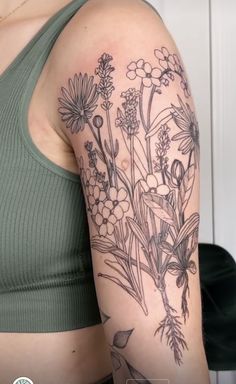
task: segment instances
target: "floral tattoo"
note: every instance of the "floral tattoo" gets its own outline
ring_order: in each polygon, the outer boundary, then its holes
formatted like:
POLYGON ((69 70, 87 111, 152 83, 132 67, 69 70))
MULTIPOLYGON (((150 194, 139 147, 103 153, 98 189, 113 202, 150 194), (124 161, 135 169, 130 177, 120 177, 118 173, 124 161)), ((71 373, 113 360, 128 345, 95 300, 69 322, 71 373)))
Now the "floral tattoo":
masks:
POLYGON ((67 88, 62 86, 58 110, 63 121, 72 134, 77 134, 86 129, 90 130, 93 140, 84 142, 88 165, 84 167, 85 159, 81 156, 78 160, 80 174, 89 216, 95 228, 91 241, 92 248, 113 258, 103 260, 110 268, 111 274, 98 273, 98 276, 109 280, 120 287, 139 304, 145 315, 148 315, 142 276, 147 273, 152 280, 162 300, 165 316, 156 328, 154 335, 159 334, 172 351, 176 363, 180 365, 183 361, 183 351, 189 349, 182 331, 183 326, 180 315, 169 299, 166 279, 175 278, 176 284, 181 293, 181 314, 185 324, 189 313, 188 304, 190 276, 196 274, 197 268, 191 257, 197 248, 198 240, 199 215, 197 211, 187 216, 187 210, 193 190, 199 165, 199 134, 198 125, 194 112, 186 100, 191 96, 184 69, 177 54, 170 54, 166 47, 154 50, 154 55, 157 60, 156 67, 143 59, 131 62, 127 67, 126 77, 131 81, 139 81, 139 89, 131 87, 121 93, 121 105, 114 107, 112 100, 112 94, 115 89, 111 75, 115 68, 111 65, 113 57, 105 52, 99 59, 94 77, 80 73, 69 79, 67 88), (176 102, 158 110, 158 103, 171 83, 180 82, 182 95, 177 95, 176 102), (118 166, 118 156, 121 145, 126 147, 129 156, 130 178, 122 167, 118 166), (172 147, 179 153, 178 159, 170 159, 172 147), (113 137, 117 129, 123 138, 122 143, 113 137), (147 108, 144 108, 144 93, 148 94, 147 108), (95 114, 99 104, 105 113, 95 114), (116 118, 112 122, 111 109, 116 110, 116 118), (102 131, 106 132, 107 139, 102 138, 102 131))

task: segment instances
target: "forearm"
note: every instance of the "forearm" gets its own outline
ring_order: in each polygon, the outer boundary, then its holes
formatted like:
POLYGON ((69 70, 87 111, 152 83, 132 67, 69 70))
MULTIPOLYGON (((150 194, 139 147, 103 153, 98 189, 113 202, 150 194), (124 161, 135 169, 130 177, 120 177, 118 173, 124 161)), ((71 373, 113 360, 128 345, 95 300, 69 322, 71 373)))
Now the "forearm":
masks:
MULTIPOLYGON (((209 373, 203 344, 202 329, 202 321, 199 288, 199 282, 197 287, 195 287, 195 291, 192 295, 197 308, 190 302, 189 306, 192 316, 181 329, 182 338, 185 342, 183 350, 181 345, 177 345, 177 339, 180 343, 180 334, 172 323, 172 328, 166 328, 163 332, 160 328, 161 320, 163 317, 163 310, 160 305, 160 299, 157 298, 157 293, 152 286, 148 286, 147 291, 147 304, 153 308, 148 317, 144 314, 141 316, 134 316, 136 308, 136 304, 130 302, 129 306, 120 311, 121 306, 117 302, 117 308, 111 317, 101 311, 105 333, 108 341, 113 371, 113 376, 114 384, 132 384, 132 381, 127 382, 128 379, 141 379, 147 383, 158 383, 158 380, 165 379, 166 383, 160 380, 160 384, 210 384, 209 373)), ((171 284, 168 284, 167 291, 172 290, 171 284)), ((178 304, 178 299, 176 295, 174 302, 178 304)), ((181 318, 177 317, 178 321, 181 322, 181 318)))
POLYGON ((185 360, 184 364, 180 368, 173 363, 171 354, 166 351, 165 353, 159 349, 157 347, 153 354, 152 348, 142 348, 138 342, 137 345, 135 354, 118 350, 114 348, 112 349, 113 357, 113 376, 114 384, 130 384, 134 383, 134 379, 139 379, 138 382, 143 383, 141 382, 157 384, 159 379, 161 384, 210 384, 209 372, 205 356, 204 348, 200 344, 196 348, 185 360), (118 360, 114 363, 114 354, 118 358, 121 365, 118 369, 118 360))

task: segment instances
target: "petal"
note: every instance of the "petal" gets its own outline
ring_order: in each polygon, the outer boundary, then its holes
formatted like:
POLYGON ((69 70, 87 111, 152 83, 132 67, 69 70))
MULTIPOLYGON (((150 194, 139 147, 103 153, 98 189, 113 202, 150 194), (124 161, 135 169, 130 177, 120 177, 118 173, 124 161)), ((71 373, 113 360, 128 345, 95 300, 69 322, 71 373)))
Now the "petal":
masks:
POLYGON ((162 67, 162 68, 167 69, 168 69, 168 63, 164 60, 159 60, 159 62, 162 67))
POLYGON ((130 80, 134 80, 136 77, 136 72, 134 71, 129 71, 128 73, 127 71, 127 76, 130 80))
POLYGON ((111 200, 116 200, 117 198, 117 191, 115 187, 111 187, 109 192, 111 200))
POLYGON ((126 199, 127 195, 127 191, 123 188, 122 188, 118 191, 117 195, 117 199, 119 202, 126 199))
POLYGON ((160 87, 161 83, 159 79, 155 78, 152 78, 152 83, 157 86, 160 87))
POLYGON ((155 56, 159 59, 163 60, 164 58, 164 56, 161 50, 157 49, 154 51, 155 56))
POLYGON ((90 195, 88 198, 89 205, 94 205, 95 204, 95 200, 94 196, 90 195))
POLYGON ((166 49, 168 48, 162 47, 162 52, 164 56, 165 57, 169 57, 169 55, 170 55, 168 50, 166 49))
POLYGON ((90 169, 87 169, 86 172, 86 177, 88 181, 91 177, 91 173, 90 169))
POLYGON ((108 221, 114 225, 117 221, 116 217, 114 217, 116 216, 112 214, 112 216, 111 214, 108 220, 108 221))
POLYGON ((127 68, 131 71, 133 71, 137 68, 136 61, 135 63, 134 61, 130 63, 127 68))
POLYGON ((140 78, 145 78, 146 76, 146 74, 144 70, 142 69, 137 69, 136 72, 137 76, 142 77, 140 78))
POLYGON ((180 66, 181 66, 181 64, 179 58, 175 53, 173 56, 176 64, 180 66))
POLYGON ((95 203, 95 205, 93 205, 92 210, 92 214, 93 216, 97 215, 98 211, 98 207, 95 203))
POLYGON ((169 61, 168 60, 168 65, 171 70, 174 71, 175 69, 175 64, 173 64, 169 61))
POLYGON ((114 231, 114 227, 113 224, 109 223, 107 225, 107 231, 110 236, 114 231))
POLYGON ((106 207, 111 210, 113 209, 113 202, 110 200, 108 200, 104 203, 105 207, 106 207))
POLYGON ((150 188, 148 189, 153 188, 157 188, 158 183, 156 177, 152 174, 148 174, 146 179, 148 187, 150 188))
POLYGON ((150 64, 151 63, 146 62, 144 66, 144 70, 145 72, 150 74, 152 72, 152 68, 150 64))
POLYGON ((169 63, 173 64, 174 65, 175 64, 175 60, 173 55, 169 55, 168 59, 169 63))
POLYGON ((168 194, 169 194, 170 190, 168 186, 164 184, 162 184, 158 186, 157 189, 157 194, 162 195, 160 196, 164 196, 168 194))
POLYGON ((143 85, 146 87, 151 87, 152 86, 152 82, 150 78, 144 78, 143 81, 143 85))
POLYGON ((186 273, 184 272, 182 273, 180 273, 176 280, 177 287, 179 288, 184 285, 184 284, 186 280, 186 273))
POLYGON ((100 227, 101 223, 102 225, 103 219, 102 215, 98 213, 95 217, 95 221, 100 227))
POLYGON ((98 210, 101 214, 104 207, 104 204, 101 202, 99 202, 98 205, 98 210))
POLYGON ((173 275, 177 276, 179 275, 181 270, 181 266, 177 263, 176 262, 173 262, 169 263, 167 268, 169 273, 171 273, 173 275))
POLYGON ((107 219, 109 218, 110 214, 110 209, 109 209, 106 207, 104 207, 102 213, 104 218, 107 219))
POLYGON ((185 131, 183 131, 173 136, 172 138, 174 141, 179 140, 186 139, 190 137, 189 132, 185 131))
POLYGON ((124 214, 122 209, 118 204, 114 209, 113 211, 115 216, 116 216, 117 220, 121 220, 123 218, 124 214))
POLYGON ((90 195, 93 195, 94 191, 94 187, 90 185, 89 184, 88 191, 90 195))
POLYGON ((122 207, 123 212, 127 212, 129 208, 129 202, 127 201, 121 201, 120 203, 121 209, 122 207))
POLYGON ((179 147, 179 150, 184 151, 186 153, 188 153, 190 150, 192 146, 192 141, 189 137, 189 139, 186 139, 182 141, 179 147))
POLYGON ((103 224, 100 226, 99 232, 100 236, 106 236, 107 234, 107 225, 103 224))
POLYGON ((95 178, 93 176, 91 177, 90 177, 89 181, 90 185, 95 186, 96 182, 95 178))
POLYGON ((138 60, 136 64, 137 66, 137 68, 142 68, 144 64, 144 60, 143 59, 139 59, 141 60, 138 60))
POLYGON ((97 199, 99 198, 100 194, 100 189, 96 184, 93 189, 94 198, 97 199))
POLYGON ((106 193, 104 191, 100 191, 99 201, 100 199, 100 201, 104 201, 106 198, 106 193))
POLYGON ((153 78, 159 78, 161 76, 161 72, 162 73, 160 69, 155 67, 155 69, 154 67, 151 73, 153 78))
POLYGON ((197 269, 195 262, 191 260, 188 264, 188 268, 191 273, 194 274, 196 273, 197 269))

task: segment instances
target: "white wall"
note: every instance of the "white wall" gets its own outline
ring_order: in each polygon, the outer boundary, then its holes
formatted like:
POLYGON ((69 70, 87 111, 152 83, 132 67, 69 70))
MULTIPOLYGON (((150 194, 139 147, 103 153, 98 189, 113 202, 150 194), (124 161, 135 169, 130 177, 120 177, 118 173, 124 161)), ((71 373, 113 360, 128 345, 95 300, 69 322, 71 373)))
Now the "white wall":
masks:
POLYGON ((236 106, 236 80, 235 76, 236 62, 236 0, 212 0, 211 5, 212 21, 211 25, 212 45, 212 74, 213 118, 213 137, 214 175, 213 179, 214 185, 214 210, 215 236, 216 242, 224 247, 236 258, 236 227, 235 223, 236 213, 236 172, 235 168, 236 162, 236 122, 235 118, 236 106))
MULTIPOLYGON (((201 141, 201 215, 200 242, 212 242, 220 245, 227 249, 236 260, 236 226, 234 222, 236 215, 236 179, 235 175, 236 157, 236 125, 235 121, 236 101, 236 0, 148 0, 157 9, 175 40, 186 66, 195 102, 200 129, 201 141)), ((229 372, 210 372, 211 384, 236 384, 236 372, 229 372)))

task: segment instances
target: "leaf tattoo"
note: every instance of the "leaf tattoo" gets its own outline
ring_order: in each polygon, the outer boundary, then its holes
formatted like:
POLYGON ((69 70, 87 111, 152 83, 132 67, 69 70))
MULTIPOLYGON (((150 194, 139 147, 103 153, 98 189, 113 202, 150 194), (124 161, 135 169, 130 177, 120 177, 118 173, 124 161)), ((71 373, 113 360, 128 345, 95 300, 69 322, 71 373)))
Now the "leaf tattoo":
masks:
POLYGON ((134 329, 130 329, 132 330, 124 331, 118 331, 115 335, 113 341, 113 345, 118 348, 125 348, 128 342, 129 338, 132 333, 134 329))
POLYGON ((103 326, 110 318, 111 317, 107 315, 101 310, 100 309, 101 318, 103 326))
POLYGON ((130 378, 135 379, 135 383, 139 383, 139 380, 147 384, 150 384, 150 382, 136 369, 130 364, 120 352, 113 348, 115 347, 120 349, 121 348, 125 348, 134 329, 130 329, 132 330, 124 331, 117 331, 113 339, 113 345, 110 345, 111 349, 111 354, 112 364, 115 371, 115 372, 124 366, 127 368, 130 376, 130 378))
MULTIPOLYGON (((187 217, 187 210, 193 190, 199 165, 199 132, 198 125, 194 112, 186 101, 190 96, 190 90, 183 66, 177 54, 171 53, 165 46, 154 50, 155 65, 142 58, 130 62, 127 66, 126 78, 139 84, 139 88, 131 87, 121 93, 121 106, 115 106, 112 100, 115 89, 112 74, 116 69, 112 64, 113 57, 105 52, 100 56, 93 76, 80 73, 69 79, 66 87, 61 87, 61 94, 58 100, 61 119, 72 134, 79 134, 86 129, 90 132, 91 140, 84 143, 88 166, 84 166, 85 160, 83 156, 77 159, 88 212, 96 231, 91 240, 92 248, 111 258, 103 261, 110 268, 111 274, 98 272, 98 277, 107 279, 121 288, 137 302, 145 315, 149 313, 146 302, 143 281, 144 274, 148 274, 161 297, 165 315, 153 335, 159 334, 172 351, 175 362, 179 365, 183 363, 183 351, 188 349, 182 330, 183 325, 176 309, 171 306, 166 281, 167 276, 175 278, 176 286, 181 292, 181 314, 185 323, 189 314, 188 306, 189 280, 197 271, 196 264, 191 258, 197 247, 198 239, 199 216, 196 211, 187 217), (181 86, 175 102, 158 109, 159 101, 166 89, 177 82, 181 86), (130 169, 129 174, 118 166, 117 161, 122 145, 128 153, 130 169), (170 159, 172 148, 179 153, 178 159, 170 159), (118 129, 123 139, 122 143, 114 136, 118 129), (144 94, 148 93, 147 108, 144 108, 144 94), (112 118, 111 109, 116 111, 116 118, 112 118), (98 105, 102 111, 97 113, 98 105)), ((117 348, 125 348, 132 331, 116 332, 113 342, 117 348)), ((131 376, 136 379, 140 373, 129 365, 131 376)), ((104 323, 108 319, 106 315, 102 314, 104 323)), ((119 366, 119 358, 115 364, 119 366)), ((112 357, 117 360, 117 354, 112 357)))

